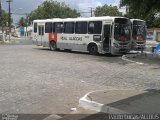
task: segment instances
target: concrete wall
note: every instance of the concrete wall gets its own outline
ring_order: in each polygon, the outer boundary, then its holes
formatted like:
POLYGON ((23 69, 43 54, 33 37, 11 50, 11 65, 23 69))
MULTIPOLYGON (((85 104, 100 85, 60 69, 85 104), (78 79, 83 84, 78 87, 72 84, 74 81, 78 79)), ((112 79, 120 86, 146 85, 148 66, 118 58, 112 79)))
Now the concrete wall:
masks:
POLYGON ((149 31, 146 33, 148 33, 147 36, 147 40, 149 40, 153 41, 151 40, 155 41, 160 42, 160 28, 152 28, 147 30, 149 31))

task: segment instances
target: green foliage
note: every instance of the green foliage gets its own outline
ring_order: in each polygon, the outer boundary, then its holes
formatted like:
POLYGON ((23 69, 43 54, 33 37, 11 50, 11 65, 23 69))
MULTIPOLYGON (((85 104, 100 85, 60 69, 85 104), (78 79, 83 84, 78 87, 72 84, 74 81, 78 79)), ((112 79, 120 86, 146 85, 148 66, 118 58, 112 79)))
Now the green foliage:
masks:
POLYGON ((144 19, 147 23, 149 27, 160 27, 160 23, 158 19, 154 17, 155 14, 159 12, 160 12, 160 0, 121 0, 120 2, 120 6, 127 6, 129 7, 129 11, 126 16, 130 18, 133 18, 144 19))
POLYGON ((80 13, 76 13, 78 12, 76 10, 72 10, 72 9, 65 5, 65 3, 61 3, 56 1, 50 0, 46 0, 48 1, 45 1, 39 6, 38 7, 36 10, 32 11, 29 15, 29 22, 30 22, 36 19, 43 19, 58 18, 69 18, 67 17, 74 18, 80 16, 80 13))
POLYGON ((6 26, 7 26, 7 25, 9 18, 9 14, 3 10, 2 11, 2 17, 0 19, 0 26, 3 26, 1 25, 6 26))
POLYGON ((155 18, 153 22, 152 28, 153 27, 155 27, 153 26, 160 28, 160 18, 155 18))
POLYGON ((21 17, 18 23, 19 25, 25 27, 23 26, 27 26, 27 20, 23 17, 21 17))
POLYGON ((95 16, 122 16, 122 13, 118 11, 118 10, 117 6, 109 6, 106 4, 102 6, 103 7, 99 6, 97 7, 95 11, 95 16))

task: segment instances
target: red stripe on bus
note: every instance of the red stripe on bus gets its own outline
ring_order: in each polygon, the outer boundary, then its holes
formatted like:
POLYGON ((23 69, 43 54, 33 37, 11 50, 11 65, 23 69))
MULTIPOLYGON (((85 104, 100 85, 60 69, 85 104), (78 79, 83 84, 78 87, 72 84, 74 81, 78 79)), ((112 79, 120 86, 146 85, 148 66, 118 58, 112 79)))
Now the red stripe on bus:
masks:
POLYGON ((57 33, 49 33, 49 41, 53 41, 57 42, 57 33))

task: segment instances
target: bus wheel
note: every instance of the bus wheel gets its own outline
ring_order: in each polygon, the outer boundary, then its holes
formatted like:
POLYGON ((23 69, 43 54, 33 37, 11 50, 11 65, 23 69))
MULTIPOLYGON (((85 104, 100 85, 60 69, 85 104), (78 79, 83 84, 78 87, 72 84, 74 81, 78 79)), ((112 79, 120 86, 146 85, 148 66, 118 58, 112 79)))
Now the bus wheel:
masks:
POLYGON ((51 51, 55 51, 57 49, 56 44, 54 41, 51 41, 50 44, 50 49, 51 51))
POLYGON ((92 44, 90 46, 89 44, 88 50, 91 55, 97 55, 98 54, 98 50, 97 45, 93 44, 92 44))

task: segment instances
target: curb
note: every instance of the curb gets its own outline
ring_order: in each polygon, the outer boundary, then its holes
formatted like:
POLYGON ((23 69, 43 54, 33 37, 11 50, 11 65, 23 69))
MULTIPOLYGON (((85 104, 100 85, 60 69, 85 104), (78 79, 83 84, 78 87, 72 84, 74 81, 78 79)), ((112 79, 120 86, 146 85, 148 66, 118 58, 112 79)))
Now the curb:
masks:
POLYGON ((79 107, 81 107, 85 109, 93 110, 99 112, 107 113, 118 114, 126 114, 127 112, 121 110, 108 106, 104 104, 99 103, 95 101, 92 101, 91 97, 90 96, 91 93, 97 92, 98 91, 93 91, 88 93, 84 96, 85 97, 80 98, 79 103, 79 107))
POLYGON ((159 60, 160 59, 160 55, 157 55, 150 52, 144 52, 143 54, 137 53, 139 54, 124 55, 121 57, 121 59, 127 62, 135 63, 139 65, 143 65, 148 63, 142 62, 137 62, 129 59, 131 58, 140 56, 145 57, 147 58, 145 59, 150 59, 150 60, 154 59, 152 60, 157 59, 159 60))
POLYGON ((62 119, 62 117, 58 115, 54 114, 52 115, 50 115, 46 118, 42 120, 57 120, 62 119))
POLYGON ((79 102, 79 106, 84 108, 87 109, 93 110, 99 112, 100 112, 102 107, 104 104, 98 103, 94 101, 90 100, 87 99, 90 94, 94 92, 97 92, 95 91, 87 93, 84 97, 80 98, 79 102))
POLYGON ((144 63, 140 62, 132 61, 134 60, 129 60, 126 55, 123 55, 122 58, 122 60, 129 62, 138 64, 139 65, 144 65, 144 63))

